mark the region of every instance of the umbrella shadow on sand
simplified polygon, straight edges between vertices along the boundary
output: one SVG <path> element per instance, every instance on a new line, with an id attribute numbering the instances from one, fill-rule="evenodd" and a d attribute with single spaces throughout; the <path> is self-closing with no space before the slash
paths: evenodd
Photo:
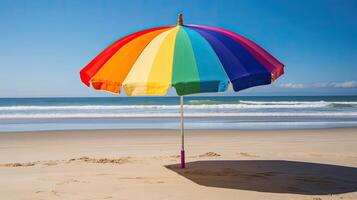
<path id="1" fill-rule="evenodd" d="M 179 164 L 169 165 L 165 167 L 200 185 L 212 187 L 246 190 L 275 193 L 286 193 L 312 195 L 317 195 L 338 194 L 357 191 L 357 168 L 343 166 L 303 162 L 279 160 L 221 160 L 217 161 L 197 161 L 186 163 L 186 169 L 181 169 Z"/>

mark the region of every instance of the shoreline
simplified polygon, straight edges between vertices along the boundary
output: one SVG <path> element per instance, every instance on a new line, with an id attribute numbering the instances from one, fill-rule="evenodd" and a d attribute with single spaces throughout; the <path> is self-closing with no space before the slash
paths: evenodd
<path id="1" fill-rule="evenodd" d="M 156 129 L 144 128 L 142 129 L 72 129 L 60 130 L 62 129 L 56 130 L 41 130 L 35 131 L 37 130 L 23 131 L 0 131 L 0 135 L 5 134 L 17 134 L 46 133 L 73 133 L 77 132 L 80 133 L 87 132 L 85 133 L 106 132 L 113 132 L 117 133 L 130 132 L 134 133 L 143 132 L 159 132 L 163 133 L 172 132 L 180 132 L 180 129 Z M 189 132 L 193 133 L 198 132 L 231 132 L 240 133 L 244 132 L 248 133 L 257 132 L 265 132 L 269 133 L 274 132 L 304 132 L 308 131 L 317 132 L 320 130 L 342 131 L 347 130 L 356 130 L 357 135 L 357 127 L 324 127 L 322 128 L 309 128 L 275 129 L 268 129 L 264 130 L 260 129 L 214 129 L 216 128 L 208 129 L 185 129 L 185 132 Z"/>

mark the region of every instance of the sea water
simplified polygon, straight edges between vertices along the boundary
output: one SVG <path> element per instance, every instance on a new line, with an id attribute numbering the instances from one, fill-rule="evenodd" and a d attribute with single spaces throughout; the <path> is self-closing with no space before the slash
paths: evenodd
<path id="1" fill-rule="evenodd" d="M 0 132 L 19 131 L 56 130 L 101 129 L 179 129 L 180 103 L 178 97 L 111 97 L 109 98 L 0 98 Z M 291 96 L 287 97 L 267 96 L 233 96 L 220 96 L 210 97 L 197 96 L 193 97 L 185 97 L 184 105 L 185 129 L 292 129 L 346 127 L 357 127 L 357 96 Z"/>

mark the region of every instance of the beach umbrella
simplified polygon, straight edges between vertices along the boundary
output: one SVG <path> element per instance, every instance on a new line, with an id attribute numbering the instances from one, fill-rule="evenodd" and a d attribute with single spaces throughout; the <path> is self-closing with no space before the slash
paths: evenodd
<path id="1" fill-rule="evenodd" d="M 118 94 L 124 90 L 127 96 L 161 96 L 166 95 L 169 88 L 173 87 L 180 97 L 181 137 L 181 167 L 185 168 L 184 133 L 183 96 L 193 94 L 223 92 L 227 90 L 229 83 L 235 92 L 255 86 L 269 84 L 284 73 L 284 65 L 254 42 L 239 34 L 220 28 L 197 25 L 185 25 L 180 13 L 177 25 L 160 27 L 143 30 L 129 35 L 115 42 L 108 47 L 79 72 L 81 80 L 87 87 L 91 85 L 94 89 L 107 91 Z"/>

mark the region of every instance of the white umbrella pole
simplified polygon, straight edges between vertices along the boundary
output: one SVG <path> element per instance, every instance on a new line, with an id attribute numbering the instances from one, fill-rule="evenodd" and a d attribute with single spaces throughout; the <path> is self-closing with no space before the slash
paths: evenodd
<path id="1" fill-rule="evenodd" d="M 181 126 L 181 168 L 185 168 L 185 159 L 184 142 L 184 123 L 183 106 L 183 96 L 180 96 L 180 110 Z"/>

